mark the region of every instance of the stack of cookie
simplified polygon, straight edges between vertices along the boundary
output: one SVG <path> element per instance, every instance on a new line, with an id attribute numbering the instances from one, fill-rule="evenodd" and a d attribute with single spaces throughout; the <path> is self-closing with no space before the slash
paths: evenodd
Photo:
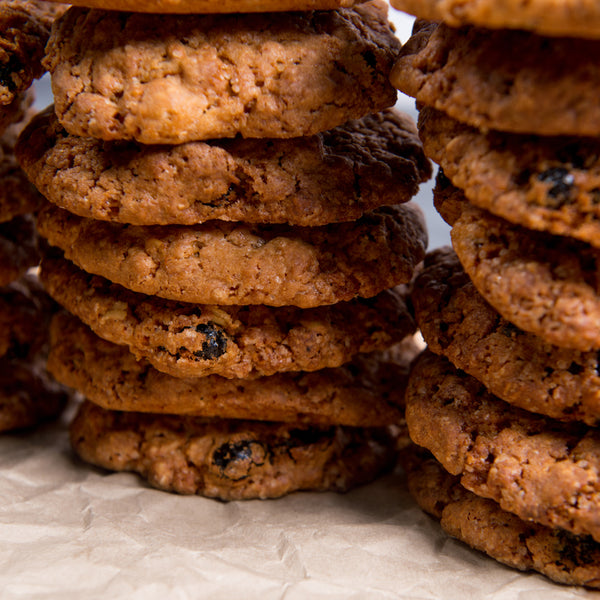
<path id="1" fill-rule="evenodd" d="M 516 8 L 507 2 L 418 2 L 395 0 L 394 5 L 431 21 L 419 20 L 393 71 L 392 80 L 399 89 L 415 97 L 420 107 L 419 130 L 427 155 L 441 166 L 434 195 L 437 209 L 452 226 L 452 249 L 431 252 L 415 284 L 413 299 L 417 321 L 429 348 L 414 365 L 407 395 L 407 422 L 412 440 L 432 452 L 450 476 L 417 451 L 409 462 L 411 486 L 418 500 L 452 534 L 506 563 L 522 569 L 535 569 L 560 582 L 600 587 L 599 545 L 600 539 L 600 380 L 598 361 L 600 346 L 600 143 L 600 112 L 595 97 L 600 88 L 600 73 L 596 58 L 600 50 L 600 9 L 577 2 L 529 2 Z"/>
<path id="2" fill-rule="evenodd" d="M 44 353 L 46 349 L 48 324 L 53 304 L 45 295 L 35 276 L 26 272 L 39 264 L 34 221 L 34 214 L 43 199 L 29 181 L 18 165 L 14 153 L 15 140 L 31 114 L 31 106 L 34 98 L 32 82 L 44 72 L 41 62 L 53 19 L 61 10 L 59 5 L 12 0 L 0 2 L 0 432 L 27 427 L 56 416 L 65 404 L 66 394 L 46 375 Z"/>
<path id="3" fill-rule="evenodd" d="M 137 471 L 159 488 L 226 499 L 275 497 L 297 489 L 345 489 L 374 477 L 394 461 L 398 425 L 403 422 L 403 384 L 415 347 L 411 340 L 416 326 L 406 307 L 406 287 L 424 254 L 426 235 L 421 212 L 407 203 L 431 170 L 410 119 L 388 108 L 397 98 L 388 76 L 399 49 L 381 0 L 360 4 L 327 0 L 277 3 L 278 12 L 164 15 L 71 8 L 55 25 L 45 60 L 51 73 L 56 106 L 35 118 L 21 136 L 16 151 L 26 173 L 50 202 L 41 213 L 37 227 L 51 247 L 42 263 L 42 278 L 50 294 L 70 312 L 55 319 L 50 368 L 59 380 L 80 390 L 87 397 L 71 427 L 73 446 L 85 460 L 111 469 Z M 273 10 L 273 2 L 201 2 L 154 2 L 153 10 Z"/>

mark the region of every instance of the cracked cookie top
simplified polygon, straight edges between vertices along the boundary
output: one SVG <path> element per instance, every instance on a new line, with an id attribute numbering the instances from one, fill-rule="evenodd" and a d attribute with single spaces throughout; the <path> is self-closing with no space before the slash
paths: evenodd
<path id="1" fill-rule="evenodd" d="M 243 139 L 190 142 L 174 146 L 144 146 L 135 142 L 115 143 L 65 134 L 50 108 L 35 118 L 21 135 L 16 150 L 21 165 L 43 195 L 58 206 L 83 217 L 142 225 L 193 224 L 213 219 L 232 221 L 279 223 L 312 226 L 357 219 L 366 211 L 381 205 L 397 204 L 408 200 L 417 192 L 419 183 L 430 177 L 432 167 L 424 155 L 414 124 L 408 116 L 393 109 L 370 115 L 320 134 L 294 139 Z"/>
<path id="2" fill-rule="evenodd" d="M 489 28 L 530 30 L 542 35 L 593 38 L 600 38 L 600 7 L 595 0 L 532 0 L 525 2 L 521 0 L 390 0 L 391 5 L 395 8 L 425 19 L 444 22 L 453 27 L 471 24 Z"/>
<path id="3" fill-rule="evenodd" d="M 70 8 L 53 29 L 46 51 L 45 65 L 51 73 L 56 113 L 66 130 L 75 135 L 114 139 L 134 139 L 145 144 L 175 144 L 188 141 L 229 137 L 297 137 L 317 133 L 395 104 L 397 92 L 389 82 L 389 73 L 400 46 L 387 19 L 387 3 L 375 0 L 352 8 L 329 11 L 288 12 L 238 15 L 153 15 Z"/>
<path id="4" fill-rule="evenodd" d="M 416 21 L 412 36 L 402 48 L 390 77 L 392 83 L 401 91 L 416 98 L 417 102 L 435 107 L 456 119 L 485 131 L 489 129 L 531 134 L 597 136 L 600 132 L 600 107 L 595 99 L 600 83 L 600 71 L 596 67 L 596 56 L 600 55 L 600 40 L 541 37 L 528 32 L 504 30 L 496 31 L 474 27 L 452 28 L 444 24 Z"/>
<path id="5" fill-rule="evenodd" d="M 196 226 L 130 226 L 81 218 L 48 203 L 38 215 L 37 225 L 42 236 L 65 252 L 65 257 L 87 272 L 100 275 L 133 291 L 184 302 L 234 305 L 263 304 L 271 306 L 291 305 L 306 308 L 350 300 L 356 297 L 371 297 L 388 288 L 410 281 L 415 267 L 424 256 L 427 238 L 423 214 L 416 205 L 408 203 L 397 206 L 380 208 L 365 214 L 359 221 L 316 227 L 295 227 L 284 225 L 255 225 L 212 221 Z"/>
<path id="6" fill-rule="evenodd" d="M 426 351 L 413 363 L 406 395 L 406 419 L 411 439 L 417 444 L 428 449 L 449 473 L 459 476 L 462 485 L 477 495 L 494 500 L 505 510 L 525 520 L 531 520 L 549 527 L 559 527 L 578 535 L 591 535 L 596 541 L 600 540 L 600 474 L 597 467 L 600 456 L 600 437 L 597 428 L 581 424 L 560 422 L 513 407 L 489 393 L 480 382 L 453 366 L 447 359 Z"/>

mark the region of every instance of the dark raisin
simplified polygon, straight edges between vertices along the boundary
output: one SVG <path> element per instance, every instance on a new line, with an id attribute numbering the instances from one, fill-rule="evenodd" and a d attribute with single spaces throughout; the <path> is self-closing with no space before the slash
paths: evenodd
<path id="1" fill-rule="evenodd" d="M 544 171 L 538 175 L 538 180 L 549 185 L 547 195 L 550 200 L 549 205 L 557 208 L 568 202 L 574 187 L 574 178 L 567 168 L 559 167 L 554 167 Z"/>
<path id="2" fill-rule="evenodd" d="M 194 356 L 197 358 L 207 360 L 213 360 L 223 355 L 227 349 L 227 338 L 223 331 L 217 327 L 215 323 L 210 322 L 206 324 L 200 324 L 196 326 L 196 331 L 205 335 L 206 337 L 202 344 L 202 349 L 194 352 Z"/>
<path id="3" fill-rule="evenodd" d="M 222 476 L 237 482 L 247 477 L 253 465 L 262 466 L 265 462 L 268 452 L 264 445 L 260 442 L 255 440 L 242 440 L 242 441 L 223 444 L 214 451 L 212 459 L 213 463 L 218 467 Z"/>
<path id="4" fill-rule="evenodd" d="M 572 362 L 567 371 L 573 375 L 578 375 L 582 373 L 584 369 L 583 366 L 580 365 L 575 362 Z"/>

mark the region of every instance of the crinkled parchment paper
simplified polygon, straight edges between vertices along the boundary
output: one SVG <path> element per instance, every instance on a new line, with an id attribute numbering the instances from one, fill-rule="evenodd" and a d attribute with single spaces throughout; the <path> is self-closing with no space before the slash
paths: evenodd
<path id="1" fill-rule="evenodd" d="M 537 574 L 522 574 L 507 568 L 445 536 L 436 523 L 419 510 L 407 494 L 401 472 L 342 495 L 330 493 L 296 493 L 282 499 L 225 503 L 194 496 L 179 496 L 151 489 L 135 475 L 110 473 L 85 465 L 71 453 L 64 422 L 26 433 L 0 436 L 0 599 L 163 599 L 167 598 L 254 599 L 388 599 L 535 599 L 596 597 L 592 592 L 556 585 Z"/>

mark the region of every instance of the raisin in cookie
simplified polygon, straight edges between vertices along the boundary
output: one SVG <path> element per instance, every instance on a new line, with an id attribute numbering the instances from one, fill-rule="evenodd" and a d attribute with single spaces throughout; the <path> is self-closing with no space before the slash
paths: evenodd
<path id="1" fill-rule="evenodd" d="M 336 427 L 311 427 L 294 424 L 278 424 L 255 421 L 209 420 L 201 418 L 108 411 L 85 401 L 71 425 L 70 431 L 72 446 L 83 460 L 111 470 L 137 472 L 154 487 L 183 494 L 196 494 L 226 500 L 279 497 L 297 490 L 344 491 L 371 480 L 392 466 L 395 456 L 393 437 L 386 430 Z"/>
<path id="2" fill-rule="evenodd" d="M 300 422 L 325 425 L 376 426 L 403 424 L 404 393 L 409 364 L 418 350 L 411 337 L 390 351 L 360 355 L 351 363 L 334 369 L 323 369 L 310 373 L 286 373 L 252 379 L 226 379 L 216 375 L 194 378 L 178 378 L 159 372 L 143 359 L 137 360 L 125 347 L 102 340 L 76 318 L 65 313 L 55 317 L 52 323 L 48 370 L 62 383 L 78 390 L 90 400 L 104 408 L 117 410 L 285 422 Z"/>
<path id="3" fill-rule="evenodd" d="M 419 114 L 419 130 L 426 154 L 442 167 L 445 175 L 454 185 L 463 190 L 470 202 L 510 221 L 528 228 L 576 238 L 600 247 L 600 143 L 598 137 L 534 136 L 503 133 L 492 131 L 485 134 L 476 129 L 463 124 L 430 107 L 424 107 Z"/>

